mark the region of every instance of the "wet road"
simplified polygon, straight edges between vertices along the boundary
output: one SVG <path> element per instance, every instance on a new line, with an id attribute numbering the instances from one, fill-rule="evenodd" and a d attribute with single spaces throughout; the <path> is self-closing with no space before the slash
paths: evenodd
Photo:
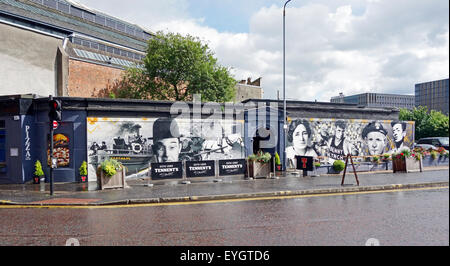
<path id="1" fill-rule="evenodd" d="M 104 208 L 92 209 L 30 208 L 8 209 L 0 206 L 0 245 L 65 245 L 67 238 L 77 238 L 81 246 L 104 245 L 148 245 L 152 246 L 197 245 L 216 246 L 253 245 L 257 246 L 276 245 L 324 245 L 329 246 L 342 245 L 363 246 L 369 238 L 377 238 L 382 245 L 449 245 L 449 190 L 439 189 L 366 194 L 311 197 L 275 200 L 250 201 L 123 208 Z"/>

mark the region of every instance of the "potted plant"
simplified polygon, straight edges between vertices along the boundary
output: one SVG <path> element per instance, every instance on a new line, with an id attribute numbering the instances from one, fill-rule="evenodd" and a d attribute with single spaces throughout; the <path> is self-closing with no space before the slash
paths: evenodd
<path id="1" fill-rule="evenodd" d="M 100 190 L 118 188 L 122 188 L 126 187 L 125 180 L 125 168 L 121 163 L 113 159 L 109 159 L 102 162 L 97 169 L 97 180 Z"/>
<path id="2" fill-rule="evenodd" d="M 38 159 L 35 164 L 35 169 L 33 181 L 34 184 L 40 184 L 40 178 L 44 176 L 44 172 L 43 171 L 41 162 Z"/>
<path id="3" fill-rule="evenodd" d="M 433 149 L 430 153 L 431 156 L 433 160 L 436 160 L 438 156 L 438 152 L 434 150 Z"/>
<path id="4" fill-rule="evenodd" d="M 402 153 L 392 154 L 393 167 L 393 171 L 394 173 L 399 172 L 413 172 L 418 171 L 422 172 L 422 161 L 421 156 L 417 153 L 413 153 L 409 150 L 406 149 L 402 151 L 400 152 Z"/>
<path id="5" fill-rule="evenodd" d="M 374 156 L 373 158 L 373 162 L 376 164 L 378 164 L 380 160 L 380 157 L 378 156 Z"/>
<path id="6" fill-rule="evenodd" d="M 339 160 L 335 160 L 333 164 L 333 170 L 338 173 L 342 172 L 343 171 L 345 167 L 345 163 L 343 161 Z"/>
<path id="7" fill-rule="evenodd" d="M 389 161 L 390 157 L 391 159 L 391 155 L 387 153 L 385 153 L 384 155 L 383 153 L 382 160 L 386 162 Z"/>
<path id="8" fill-rule="evenodd" d="M 83 183 L 87 182 L 88 178 L 87 180 L 87 173 L 88 175 L 87 169 L 87 165 L 86 161 L 83 161 L 83 162 L 80 167 L 79 170 L 80 177 L 81 181 L 81 183 Z"/>
<path id="9" fill-rule="evenodd" d="M 268 153 L 264 153 L 260 150 L 256 155 L 254 154 L 249 156 L 248 159 L 249 171 L 248 176 L 251 177 L 256 178 L 258 177 L 263 178 L 267 178 L 270 174 L 271 169 L 270 168 L 270 163 L 272 156 Z"/>
<path id="10" fill-rule="evenodd" d="M 282 169 L 281 161 L 278 153 L 276 151 L 275 153 L 275 161 L 276 171 L 281 171 Z"/>

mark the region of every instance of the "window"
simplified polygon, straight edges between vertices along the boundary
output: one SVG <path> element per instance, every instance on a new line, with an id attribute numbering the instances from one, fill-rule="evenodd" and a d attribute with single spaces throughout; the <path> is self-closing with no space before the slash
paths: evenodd
<path id="1" fill-rule="evenodd" d="M 70 13 L 70 5 L 67 4 L 59 1 L 58 4 L 58 8 L 57 8 L 58 10 L 68 14 Z"/>
<path id="2" fill-rule="evenodd" d="M 106 21 L 106 26 L 112 28 L 116 29 L 115 28 L 116 26 L 116 22 L 113 20 L 107 18 Z"/>
<path id="3" fill-rule="evenodd" d="M 57 7 L 57 5 L 56 0 L 44 0 L 43 3 L 44 5 L 54 9 L 58 8 Z"/>
<path id="4" fill-rule="evenodd" d="M 73 6 L 71 6 L 70 11 L 71 14 L 80 18 L 82 18 L 82 13 L 84 12 L 80 9 Z"/>
<path id="5" fill-rule="evenodd" d="M 101 25 L 105 26 L 106 24 L 106 18 L 102 16 L 98 15 L 96 15 L 95 18 L 95 22 Z"/>
<path id="6" fill-rule="evenodd" d="M 96 21 L 95 20 L 95 14 L 90 13 L 85 11 L 83 11 L 83 18 L 92 22 Z"/>

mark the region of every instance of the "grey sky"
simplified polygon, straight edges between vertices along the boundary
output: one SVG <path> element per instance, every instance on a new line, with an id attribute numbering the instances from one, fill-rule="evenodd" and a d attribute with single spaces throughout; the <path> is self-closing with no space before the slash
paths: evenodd
<path id="1" fill-rule="evenodd" d="M 328 101 L 341 92 L 347 95 L 365 92 L 377 92 L 414 94 L 414 84 L 449 77 L 449 0 L 318 0 L 300 1 L 292 0 L 287 9 L 286 79 L 287 97 L 291 99 Z M 197 36 L 210 44 L 221 64 L 231 68 L 236 80 L 262 77 L 262 84 L 266 98 L 274 98 L 282 87 L 282 6 L 285 1 L 263 0 L 176 0 L 162 1 L 78 0 L 83 4 L 126 20 L 146 27 L 154 31 L 162 30 Z"/>

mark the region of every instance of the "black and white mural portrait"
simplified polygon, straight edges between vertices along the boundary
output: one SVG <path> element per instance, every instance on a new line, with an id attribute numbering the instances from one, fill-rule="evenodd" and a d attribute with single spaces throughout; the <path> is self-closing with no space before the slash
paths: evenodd
<path id="1" fill-rule="evenodd" d="M 198 122 L 188 119 L 156 118 L 106 118 L 88 117 L 87 122 L 89 178 L 95 180 L 95 170 L 99 163 L 107 158 L 116 159 L 126 166 L 127 178 L 144 176 L 148 175 L 150 163 L 158 163 L 188 161 L 198 161 L 230 159 L 240 159 L 245 158 L 245 150 L 243 144 L 243 121 L 219 120 L 220 121 L 202 120 Z"/>
<path id="2" fill-rule="evenodd" d="M 410 149 L 414 141 L 414 131 L 415 127 L 414 122 L 392 121 L 385 120 L 381 121 L 373 121 L 350 119 L 352 120 L 318 119 L 305 119 L 299 118 L 290 120 L 286 138 L 287 142 L 286 155 L 288 163 L 288 167 L 293 167 L 296 165 L 295 156 L 309 156 L 314 157 L 321 162 L 332 164 L 336 160 L 345 160 L 345 157 L 350 154 L 360 160 L 368 156 L 375 156 L 395 153 L 406 149 Z"/>

